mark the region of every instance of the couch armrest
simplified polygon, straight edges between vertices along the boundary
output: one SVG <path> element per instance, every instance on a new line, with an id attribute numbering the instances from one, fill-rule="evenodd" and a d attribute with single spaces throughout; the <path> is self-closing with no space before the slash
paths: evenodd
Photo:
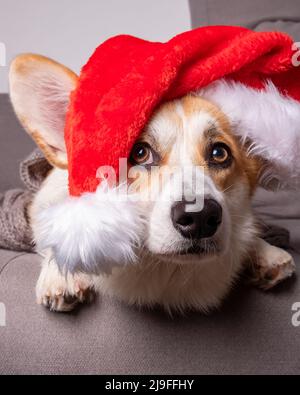
<path id="1" fill-rule="evenodd" d="M 189 0 L 192 23 L 193 27 L 209 25 L 235 25 L 244 26 L 257 31 L 269 31 L 271 30 L 284 31 L 291 35 L 296 41 L 300 41 L 300 13 L 299 0 L 207 0 Z"/>

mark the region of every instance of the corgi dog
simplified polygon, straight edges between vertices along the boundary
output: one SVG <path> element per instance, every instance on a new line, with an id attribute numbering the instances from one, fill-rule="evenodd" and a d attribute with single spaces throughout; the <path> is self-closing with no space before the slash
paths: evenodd
<path id="1" fill-rule="evenodd" d="M 183 312 L 189 309 L 207 312 L 220 305 L 244 269 L 250 268 L 255 285 L 268 290 L 295 272 L 293 257 L 287 252 L 269 244 L 261 238 L 258 224 L 252 209 L 252 200 L 257 187 L 261 185 L 265 173 L 265 160 L 251 149 L 251 141 L 243 141 L 237 134 L 226 110 L 218 105 L 218 100 L 211 100 L 210 88 L 172 101 L 163 103 L 156 111 L 133 148 L 128 163 L 128 168 L 139 165 L 147 173 L 152 166 L 182 167 L 191 165 L 203 168 L 202 208 L 197 211 L 186 211 L 186 200 L 158 199 L 136 202 L 138 213 L 142 213 L 144 220 L 143 233 L 139 235 L 143 241 L 138 250 L 136 264 L 114 266 L 110 273 L 90 274 L 81 272 L 63 273 L 50 250 L 37 250 L 43 258 L 41 271 L 36 287 L 37 302 L 53 311 L 62 312 L 72 311 L 78 303 L 90 302 L 96 293 L 115 297 L 131 305 L 154 307 L 161 306 L 168 312 L 176 311 Z M 36 244 L 39 245 L 40 229 L 37 225 L 37 218 L 44 209 L 60 202 L 68 196 L 68 165 L 64 137 L 64 125 L 70 93 L 76 86 L 77 76 L 69 69 L 52 60 L 38 55 L 25 54 L 19 56 L 12 62 L 10 70 L 10 92 L 12 104 L 21 123 L 53 167 L 35 197 L 29 209 L 29 216 Z M 154 180 L 142 188 L 153 189 L 158 188 Z M 124 216 L 121 209 L 109 219 L 113 225 L 114 215 Z M 162 192 L 170 186 L 162 184 Z"/>

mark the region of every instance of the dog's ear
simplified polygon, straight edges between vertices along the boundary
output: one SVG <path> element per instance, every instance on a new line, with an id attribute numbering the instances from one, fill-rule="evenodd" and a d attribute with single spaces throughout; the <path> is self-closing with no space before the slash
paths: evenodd
<path id="1" fill-rule="evenodd" d="M 38 146 L 43 152 L 48 161 L 54 166 L 61 168 L 67 168 L 67 158 L 64 137 L 64 132 L 65 118 L 69 100 L 70 93 L 75 87 L 78 79 L 77 75 L 67 68 L 60 64 L 48 58 L 42 56 L 30 54 L 24 54 L 17 57 L 11 64 L 9 77 L 10 87 L 10 96 L 15 111 L 21 123 L 29 134 L 35 141 Z"/>

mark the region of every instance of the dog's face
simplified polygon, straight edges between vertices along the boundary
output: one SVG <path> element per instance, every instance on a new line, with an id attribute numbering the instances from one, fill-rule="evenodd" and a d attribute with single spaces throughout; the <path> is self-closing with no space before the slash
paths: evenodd
<path id="1" fill-rule="evenodd" d="M 144 237 L 144 244 L 151 253 L 168 261 L 184 263 L 185 262 L 206 261 L 216 256 L 221 256 L 236 243 L 241 243 L 244 234 L 248 232 L 252 218 L 250 207 L 250 200 L 256 186 L 261 165 L 260 161 L 247 155 L 247 150 L 234 135 L 227 117 L 216 106 L 200 97 L 193 95 L 162 105 L 155 113 L 133 148 L 129 160 L 129 173 L 136 164 L 148 174 L 154 168 L 167 174 L 167 169 L 185 170 L 193 168 L 200 169 L 203 183 L 201 190 L 193 191 L 194 174 L 188 181 L 180 176 L 180 170 L 171 178 L 153 178 L 142 184 L 141 191 L 151 191 L 151 199 L 143 200 L 139 203 L 146 219 L 146 231 Z M 56 167 L 67 169 L 66 154 L 64 139 L 64 122 L 70 91 L 76 86 L 77 76 L 66 68 L 48 59 L 33 55 L 22 55 L 12 64 L 10 78 L 11 96 L 16 112 L 24 126 L 44 152 L 48 160 Z M 194 204 L 183 191 L 187 190 L 193 194 Z M 168 199 L 164 198 L 168 191 Z"/>
<path id="2" fill-rule="evenodd" d="M 227 117 L 213 104 L 195 95 L 162 105 L 154 115 L 132 150 L 129 164 L 142 166 L 149 172 L 162 170 L 163 175 L 170 169 L 182 169 L 183 175 L 186 168 L 196 168 L 203 172 L 201 189 L 193 194 L 195 202 L 200 202 L 199 208 L 191 206 L 191 201 L 186 199 L 183 193 L 186 189 L 183 184 L 197 182 L 195 174 L 186 182 L 186 178 L 174 176 L 170 182 L 170 177 L 149 177 L 148 182 L 144 184 L 144 188 L 150 190 L 147 196 L 155 196 L 155 199 L 149 199 L 142 203 L 147 227 L 145 244 L 149 251 L 167 260 L 185 262 L 204 261 L 223 254 L 230 248 L 230 243 L 234 242 L 234 234 L 239 226 L 247 225 L 247 215 L 249 211 L 250 200 L 257 183 L 260 165 L 259 161 L 247 155 L 246 149 L 233 134 Z M 164 198 L 168 191 L 168 199 Z"/>

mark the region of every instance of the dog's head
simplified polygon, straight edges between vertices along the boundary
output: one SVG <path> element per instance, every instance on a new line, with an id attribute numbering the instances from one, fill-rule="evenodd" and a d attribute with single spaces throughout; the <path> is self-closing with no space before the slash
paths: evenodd
<path id="1" fill-rule="evenodd" d="M 224 113 L 212 103 L 196 95 L 192 95 L 162 105 L 156 112 L 133 148 L 129 161 L 131 165 L 138 165 L 145 169 L 147 183 L 141 183 L 140 189 L 147 189 L 146 197 L 156 197 L 142 202 L 147 225 L 145 245 L 153 253 L 170 260 L 182 263 L 209 259 L 216 255 L 223 255 L 230 247 L 230 243 L 239 241 L 233 235 L 241 232 L 252 231 L 253 225 L 250 205 L 250 201 L 259 179 L 262 161 L 247 154 L 247 147 L 233 134 L 229 121 Z M 201 184 L 197 191 L 192 187 Z"/>
<path id="2" fill-rule="evenodd" d="M 132 175 L 137 165 L 142 175 L 137 189 L 142 196 L 148 195 L 136 203 L 145 220 L 146 227 L 143 231 L 143 249 L 163 259 L 181 263 L 188 262 L 204 262 L 214 257 L 223 255 L 230 250 L 241 251 L 246 250 L 255 233 L 250 201 L 256 187 L 260 181 L 266 168 L 266 161 L 261 158 L 258 150 L 251 154 L 253 140 L 243 138 L 234 130 L 225 110 L 200 93 L 187 96 L 160 106 L 135 144 L 128 160 L 129 180 L 131 186 L 135 185 Z M 46 58 L 34 55 L 21 55 L 12 63 L 10 75 L 11 98 L 16 112 L 23 125 L 36 142 L 52 165 L 63 169 L 67 169 L 67 158 L 64 137 L 64 127 L 70 92 L 76 87 L 77 76 L 66 68 Z M 195 191 L 193 185 L 198 173 L 200 174 L 202 189 Z M 186 169 L 197 169 L 189 173 L 189 178 L 181 177 L 186 173 Z M 268 114 L 260 114 L 263 121 L 267 122 Z M 177 169 L 170 172 L 172 176 L 164 177 L 168 173 L 168 169 Z"/>

